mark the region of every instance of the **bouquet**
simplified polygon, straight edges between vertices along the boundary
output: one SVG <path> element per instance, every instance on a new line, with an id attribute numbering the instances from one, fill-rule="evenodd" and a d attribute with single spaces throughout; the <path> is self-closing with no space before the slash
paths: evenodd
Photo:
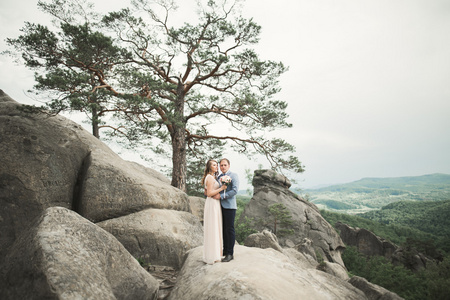
<path id="1" fill-rule="evenodd" d="M 220 180 L 221 184 L 224 185 L 228 186 L 231 182 L 232 180 L 230 176 L 226 175 L 225 175 L 221 177 Z"/>
<path id="2" fill-rule="evenodd" d="M 227 186 L 231 183 L 232 180 L 230 176 L 226 175 L 225 175 L 220 178 L 220 180 L 221 184 Z M 224 191 L 224 197 L 226 197 L 226 191 Z"/>

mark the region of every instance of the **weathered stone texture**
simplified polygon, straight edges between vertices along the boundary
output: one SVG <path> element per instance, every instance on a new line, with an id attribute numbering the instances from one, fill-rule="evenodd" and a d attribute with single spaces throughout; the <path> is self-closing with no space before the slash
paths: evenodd
<path id="1" fill-rule="evenodd" d="M 402 300 L 403 298 L 399 296 L 395 293 L 389 291 L 380 286 L 373 284 L 369 282 L 364 278 L 357 276 L 355 276 L 348 280 L 352 285 L 363 291 L 366 296 L 368 300 Z"/>
<path id="2" fill-rule="evenodd" d="M 0 299 L 157 299 L 159 283 L 140 266 L 136 258 L 155 267 L 170 268 L 175 273 L 181 268 L 180 276 L 169 299 L 367 299 L 364 294 L 349 283 L 340 254 L 345 246 L 337 233 L 321 216 L 316 206 L 301 198 L 289 190 L 290 182 L 286 177 L 269 170 L 257 170 L 253 179 L 254 195 L 241 216 L 255 219 L 261 233 L 250 236 L 245 243 L 253 248 L 236 245 L 235 259 L 230 262 L 207 265 L 202 262 L 203 230 L 202 226 L 204 199 L 190 196 L 171 186 L 169 180 L 157 171 L 122 159 L 104 144 L 75 123 L 61 116 L 55 116 L 39 109 L 18 104 L 0 90 L 0 234 Z M 269 205 L 283 203 L 292 214 L 294 234 L 275 237 L 268 212 Z M 319 255 L 325 259 L 325 272 L 318 270 Z"/>
<path id="3" fill-rule="evenodd" d="M 188 252 L 188 256 L 179 275 L 176 286 L 168 299 L 182 299 L 186 300 L 209 299 L 258 299 L 262 300 L 269 299 L 349 299 L 361 300 L 366 299 L 365 295 L 346 281 L 313 268 L 301 268 L 287 256 L 271 248 L 265 249 L 236 246 L 235 251 L 235 259 L 227 263 L 217 263 L 213 265 L 207 265 L 202 262 L 202 247 L 194 248 Z"/>
<path id="4" fill-rule="evenodd" d="M 0 281 L 2 285 L 0 292 L 0 299 L 153 299 L 157 296 L 158 282 L 148 273 L 139 264 L 113 236 L 99 227 L 83 218 L 74 212 L 62 207 L 53 207 L 45 210 L 32 225 L 32 229 L 21 235 L 10 249 L 6 256 L 5 263 L 2 267 Z"/>
<path id="5" fill-rule="evenodd" d="M 141 258 L 146 262 L 156 265 L 170 266 L 180 270 L 185 254 L 190 249 L 199 246 L 203 244 L 203 230 L 198 218 L 187 212 L 170 210 L 152 209 L 148 209 L 136 213 L 121 217 L 104 221 L 96 224 L 115 236 L 134 257 Z"/>
<path id="6" fill-rule="evenodd" d="M 200 222 L 203 224 L 204 213 L 205 199 L 205 198 L 193 196 L 188 196 L 191 212 L 192 214 L 199 218 Z"/>
<path id="7" fill-rule="evenodd" d="M 39 109 L 19 104 L 0 90 L 0 167 L 0 207 L 0 262 L 7 250 L 21 233 L 27 229 L 31 221 L 48 207 L 58 206 L 71 209 L 93 222 L 98 222 L 126 215 L 149 208 L 169 209 L 189 212 L 190 208 L 187 194 L 171 186 L 167 178 L 155 171 L 132 162 L 124 161 L 108 147 L 77 124 L 61 116 L 53 115 Z"/>
<path id="8" fill-rule="evenodd" d="M 253 178 L 254 194 L 252 198 L 245 208 L 240 218 L 241 223 L 245 217 L 253 218 L 255 222 L 257 231 L 262 231 L 267 229 L 273 232 L 275 228 L 271 222 L 272 218 L 269 213 L 268 209 L 271 205 L 279 203 L 283 204 L 291 214 L 293 223 L 290 229 L 294 229 L 294 233 L 286 236 L 277 236 L 279 243 L 282 247 L 287 246 L 292 246 L 303 243 L 305 238 L 311 240 L 312 247 L 322 255 L 324 259 L 333 262 L 344 265 L 341 258 L 341 251 L 346 247 L 339 236 L 332 226 L 321 216 L 319 211 L 315 205 L 303 199 L 288 189 L 290 185 L 289 180 L 283 176 L 270 170 L 256 170 Z"/>
<path id="9" fill-rule="evenodd" d="M 336 222 L 335 226 L 340 232 L 340 236 L 346 245 L 357 247 L 358 251 L 368 256 L 378 255 L 379 256 L 384 256 L 389 259 L 391 258 L 393 253 L 397 250 L 397 246 L 385 240 L 378 237 L 368 230 L 361 228 L 354 228 L 340 222 Z"/>
<path id="10" fill-rule="evenodd" d="M 244 242 L 244 245 L 248 247 L 256 247 L 264 249 L 269 248 L 282 252 L 282 249 L 278 243 L 277 236 L 267 230 L 262 231 L 264 232 L 259 233 L 255 233 L 248 236 Z"/>

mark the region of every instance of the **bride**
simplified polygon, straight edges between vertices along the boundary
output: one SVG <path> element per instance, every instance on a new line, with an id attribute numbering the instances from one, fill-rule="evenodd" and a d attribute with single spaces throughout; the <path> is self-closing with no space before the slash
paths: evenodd
<path id="1" fill-rule="evenodd" d="M 223 249 L 222 226 L 222 217 L 220 199 L 220 195 L 217 200 L 213 197 L 218 195 L 218 193 L 226 189 L 226 185 L 219 186 L 217 179 L 218 173 L 218 162 L 212 159 L 207 162 L 203 177 L 201 181 L 205 188 L 207 197 L 205 202 L 204 211 L 204 242 L 203 261 L 208 264 L 213 264 L 221 260 Z"/>

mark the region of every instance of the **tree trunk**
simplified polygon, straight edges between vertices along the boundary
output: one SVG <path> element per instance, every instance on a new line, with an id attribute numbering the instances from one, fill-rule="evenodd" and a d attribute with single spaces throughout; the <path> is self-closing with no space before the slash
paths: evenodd
<path id="1" fill-rule="evenodd" d="M 184 92 L 182 83 L 180 82 L 177 89 L 177 99 L 175 105 L 174 116 L 175 114 L 175 120 L 172 125 L 173 126 L 172 143 L 172 180 L 171 185 L 180 189 L 185 192 L 187 191 L 186 186 L 187 163 L 186 162 L 186 123 L 184 119 Z"/>
<path id="2" fill-rule="evenodd" d="M 186 192 L 186 148 L 185 131 L 184 126 L 182 127 L 176 126 L 176 127 L 172 141 L 172 161 L 173 165 L 172 174 L 172 183 L 171 181 L 172 186 L 176 187 L 185 192 Z"/>
<path id="3" fill-rule="evenodd" d="M 94 106 L 92 113 L 92 134 L 97 138 L 99 138 L 99 122 L 96 108 Z"/>

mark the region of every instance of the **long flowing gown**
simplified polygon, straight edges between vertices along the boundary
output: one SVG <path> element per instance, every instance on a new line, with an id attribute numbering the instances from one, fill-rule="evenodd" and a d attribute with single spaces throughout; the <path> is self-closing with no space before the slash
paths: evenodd
<path id="1" fill-rule="evenodd" d="M 204 210 L 204 242 L 203 261 L 208 264 L 212 264 L 221 260 L 223 249 L 222 226 L 222 217 L 220 201 L 207 196 L 205 203 Z M 219 184 L 212 175 L 207 175 L 205 179 L 205 189 L 206 187 L 206 182 L 210 176 L 209 180 L 214 180 L 214 189 L 219 189 Z"/>

